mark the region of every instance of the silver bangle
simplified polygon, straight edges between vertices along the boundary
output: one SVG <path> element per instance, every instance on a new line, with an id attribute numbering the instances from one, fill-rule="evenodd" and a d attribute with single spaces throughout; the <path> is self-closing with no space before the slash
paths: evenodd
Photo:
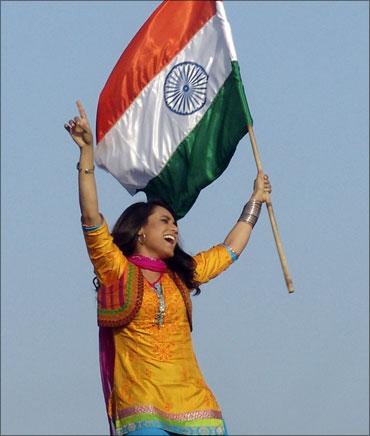
<path id="1" fill-rule="evenodd" d="M 252 229 L 253 228 L 257 221 L 259 217 L 261 209 L 262 202 L 257 200 L 251 200 L 246 203 L 238 220 L 239 221 L 243 221 L 248 223 L 252 225 Z"/>
<path id="2" fill-rule="evenodd" d="M 77 162 L 76 169 L 80 172 L 84 172 L 86 174 L 93 174 L 94 172 L 95 167 L 94 165 L 92 169 L 82 169 L 80 166 L 80 162 Z"/>

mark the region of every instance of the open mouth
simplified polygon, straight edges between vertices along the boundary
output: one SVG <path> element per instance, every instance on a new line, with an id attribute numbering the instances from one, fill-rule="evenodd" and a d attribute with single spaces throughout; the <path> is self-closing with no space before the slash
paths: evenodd
<path id="1" fill-rule="evenodd" d="M 176 237 L 170 234 L 166 234 L 165 236 L 164 234 L 164 240 L 165 238 L 166 242 L 170 243 L 171 245 L 175 245 L 176 243 Z"/>

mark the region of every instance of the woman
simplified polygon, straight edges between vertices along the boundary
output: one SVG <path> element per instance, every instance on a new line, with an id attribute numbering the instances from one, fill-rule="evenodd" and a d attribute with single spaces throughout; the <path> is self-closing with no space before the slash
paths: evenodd
<path id="1" fill-rule="evenodd" d="M 81 150 L 78 165 L 79 197 L 84 235 L 89 255 L 99 282 L 98 293 L 98 320 L 100 336 L 100 359 L 102 380 L 111 434 L 145 435 L 194 434 L 227 434 L 219 405 L 203 378 L 193 351 L 191 339 L 192 322 L 190 292 L 195 289 L 199 292 L 198 286 L 221 273 L 238 257 L 247 245 L 252 229 L 259 216 L 261 204 L 267 200 L 271 187 L 267 176 L 259 172 L 254 184 L 254 190 L 239 219 L 227 236 L 224 242 L 192 257 L 183 251 L 178 244 L 178 226 L 171 209 L 161 201 L 135 203 L 125 210 L 110 233 L 103 217 L 99 212 L 94 170 L 93 136 L 82 103 L 76 102 L 80 114 L 64 126 Z"/>

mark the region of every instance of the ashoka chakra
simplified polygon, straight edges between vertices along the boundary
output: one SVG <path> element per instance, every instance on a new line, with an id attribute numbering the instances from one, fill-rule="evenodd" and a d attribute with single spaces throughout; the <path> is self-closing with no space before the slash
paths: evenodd
<path id="1" fill-rule="evenodd" d="M 181 115 L 189 115 L 201 109 L 204 105 L 206 101 L 206 95 L 208 76 L 203 67 L 197 63 L 191 62 L 183 62 L 174 66 L 168 74 L 165 80 L 164 87 L 164 97 L 167 107 L 172 111 Z"/>

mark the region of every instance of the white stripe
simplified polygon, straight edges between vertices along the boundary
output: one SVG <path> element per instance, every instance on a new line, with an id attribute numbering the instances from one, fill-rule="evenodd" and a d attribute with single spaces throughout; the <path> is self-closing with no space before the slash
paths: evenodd
<path id="1" fill-rule="evenodd" d="M 184 48 L 142 91 L 114 126 L 104 137 L 97 146 L 95 158 L 97 165 L 107 170 L 133 195 L 137 189 L 144 188 L 151 179 L 158 175 L 178 146 L 195 127 L 209 107 L 217 93 L 231 72 L 231 54 L 235 60 L 235 51 L 231 35 L 224 23 L 228 24 L 222 7 L 218 6 L 216 15 L 201 29 L 197 33 Z M 170 70 L 177 64 L 186 61 L 196 62 L 202 66 L 208 74 L 207 97 L 205 105 L 198 111 L 190 115 L 179 115 L 171 111 L 164 102 L 163 89 L 166 77 Z"/>
<path id="2" fill-rule="evenodd" d="M 231 61 L 236 61 L 237 57 L 235 48 L 232 35 L 230 23 L 228 22 L 226 14 L 224 7 L 223 1 L 216 1 L 216 4 L 217 14 L 220 20 L 224 35 L 225 39 L 226 39 L 227 43 L 226 43 L 229 50 L 229 54 Z"/>

